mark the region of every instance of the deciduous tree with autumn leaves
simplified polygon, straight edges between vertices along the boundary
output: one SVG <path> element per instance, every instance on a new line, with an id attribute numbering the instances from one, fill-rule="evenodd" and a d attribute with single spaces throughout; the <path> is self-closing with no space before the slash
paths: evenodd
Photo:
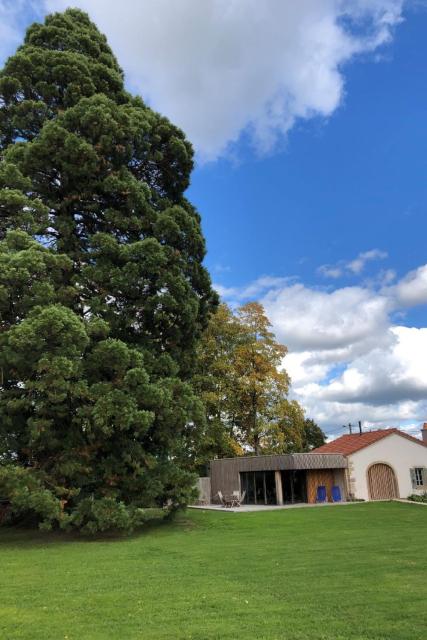
<path id="1" fill-rule="evenodd" d="M 195 380 L 196 387 L 205 404 L 207 425 L 199 453 L 200 459 L 205 460 L 215 456 L 306 451 L 324 441 L 324 434 L 313 421 L 305 418 L 304 410 L 296 400 L 288 399 L 290 379 L 283 364 L 288 349 L 276 340 L 263 307 L 259 302 L 250 302 L 233 311 L 223 303 L 213 316 L 199 346 L 198 371 Z"/>

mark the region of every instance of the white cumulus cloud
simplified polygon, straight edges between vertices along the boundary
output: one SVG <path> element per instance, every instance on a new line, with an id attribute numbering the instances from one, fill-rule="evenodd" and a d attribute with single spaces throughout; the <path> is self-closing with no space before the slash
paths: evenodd
<path id="1" fill-rule="evenodd" d="M 377 249 L 371 249 L 371 250 L 359 253 L 357 257 L 347 262 L 343 260 L 340 261 L 334 265 L 323 265 L 318 268 L 318 273 L 323 276 L 330 278 L 336 279 L 349 274 L 354 275 L 358 275 L 362 273 L 369 262 L 380 260 L 387 258 L 388 256 L 387 252 Z M 394 273 L 389 270 L 386 276 L 386 280 L 390 278 L 390 274 Z"/>
<path id="2" fill-rule="evenodd" d="M 387 253 L 383 251 L 377 249 L 373 249 L 365 252 L 360 253 L 356 258 L 348 263 L 347 267 L 352 273 L 356 274 L 360 274 L 364 269 L 367 263 L 374 260 L 383 259 L 387 257 Z"/>
<path id="3" fill-rule="evenodd" d="M 107 35 L 132 85 L 156 108 L 182 127 L 196 147 L 201 159 L 212 160 L 226 153 L 244 131 L 248 132 L 255 147 L 262 152 L 270 151 L 300 118 L 329 117 L 342 102 L 344 94 L 344 65 L 360 53 L 372 52 L 391 40 L 394 28 L 401 20 L 403 0 L 123 0 L 119 2 L 100 0 L 73 0 L 72 4 L 86 10 Z M 44 0 L 44 10 L 62 10 L 69 5 L 69 0 Z"/>
<path id="4" fill-rule="evenodd" d="M 313 289 L 300 284 L 295 284 L 289 287 L 279 288 L 271 291 L 263 298 L 263 302 L 279 338 L 286 342 L 293 351 L 302 351 L 315 349 L 324 352 L 342 353 L 345 358 L 350 355 L 349 350 L 357 349 L 360 344 L 380 340 L 388 323 L 389 299 L 361 287 L 349 287 L 337 289 L 331 292 Z"/>
<path id="5" fill-rule="evenodd" d="M 257 290 L 278 339 L 290 348 L 283 364 L 292 378 L 292 393 L 306 409 L 307 413 L 331 433 L 342 425 L 359 420 L 370 426 L 402 425 L 415 434 L 419 423 L 427 419 L 427 327 L 418 328 L 395 323 L 392 319 L 410 307 L 427 303 L 427 264 L 407 274 L 394 285 L 387 284 L 389 278 L 379 277 L 361 285 L 324 290 L 293 281 L 281 282 L 279 278 L 272 279 L 269 288 L 261 289 L 250 286 L 231 289 L 234 300 L 244 300 L 251 297 L 248 293 Z M 224 296 L 228 298 L 228 290 L 224 288 Z"/>
<path id="6" fill-rule="evenodd" d="M 295 279 L 290 277 L 261 276 L 251 283 L 242 287 L 227 287 L 217 283 L 212 284 L 214 288 L 220 296 L 226 299 L 231 306 L 235 306 L 245 300 L 258 297 L 266 293 L 271 289 L 275 290 L 276 288 L 287 285 Z"/>
<path id="7" fill-rule="evenodd" d="M 400 304 L 404 306 L 415 306 L 420 304 L 427 303 L 427 265 L 424 265 L 411 272 L 396 285 L 394 292 Z"/>

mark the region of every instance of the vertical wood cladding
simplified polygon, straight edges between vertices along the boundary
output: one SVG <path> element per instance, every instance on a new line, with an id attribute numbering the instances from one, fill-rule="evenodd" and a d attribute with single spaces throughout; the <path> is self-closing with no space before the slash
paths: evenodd
<path id="1" fill-rule="evenodd" d="M 328 502 L 332 502 L 332 488 L 334 485 L 334 472 L 331 470 L 307 470 L 307 502 L 311 504 L 316 503 L 317 491 L 317 486 L 326 486 Z"/>
<path id="2" fill-rule="evenodd" d="M 371 500 L 376 500 L 393 499 L 398 497 L 397 481 L 393 470 L 389 465 L 382 463 L 378 463 L 371 466 L 368 470 L 368 477 L 369 495 Z"/>

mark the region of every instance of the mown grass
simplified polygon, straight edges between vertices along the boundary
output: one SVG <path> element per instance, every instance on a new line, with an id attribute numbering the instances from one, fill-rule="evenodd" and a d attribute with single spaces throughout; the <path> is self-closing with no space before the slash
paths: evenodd
<path id="1" fill-rule="evenodd" d="M 0 530 L 0 640 L 132 640 L 171 639 L 342 640 L 424 640 L 427 636 L 427 508 L 415 504 L 377 503 L 240 514 L 194 511 L 179 516 L 175 523 L 151 528 L 139 535 L 125 539 L 88 541 L 66 539 L 53 535 L 7 529 Z"/>

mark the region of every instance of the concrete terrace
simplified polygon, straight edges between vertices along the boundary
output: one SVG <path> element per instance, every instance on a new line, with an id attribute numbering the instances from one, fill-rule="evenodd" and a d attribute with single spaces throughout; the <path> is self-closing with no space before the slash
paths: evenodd
<path id="1" fill-rule="evenodd" d="M 339 506 L 355 504 L 365 504 L 362 502 L 347 502 L 343 501 L 341 502 L 331 502 L 310 504 L 308 503 L 298 503 L 282 505 L 247 505 L 245 504 L 239 507 L 225 507 L 219 504 L 199 505 L 189 505 L 187 508 L 211 511 L 217 511 L 237 513 L 257 512 L 289 509 L 333 506 Z"/>

